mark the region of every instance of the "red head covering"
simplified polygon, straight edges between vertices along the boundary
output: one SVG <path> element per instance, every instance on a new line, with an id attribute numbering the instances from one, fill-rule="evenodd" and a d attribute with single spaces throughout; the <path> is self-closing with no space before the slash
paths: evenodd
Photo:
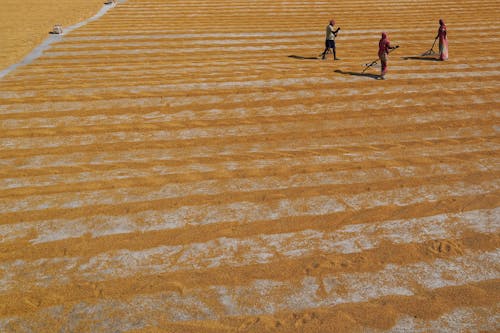
<path id="1" fill-rule="evenodd" d="M 446 38 L 446 34 L 447 28 L 443 20 L 441 18 L 439 21 L 440 27 L 438 29 L 438 36 L 445 38 Z"/>
<path id="2" fill-rule="evenodd" d="M 379 50 L 378 55 L 381 56 L 384 54 L 387 54 L 389 50 L 390 44 L 387 34 L 388 33 L 382 32 L 382 37 L 379 42 Z"/>

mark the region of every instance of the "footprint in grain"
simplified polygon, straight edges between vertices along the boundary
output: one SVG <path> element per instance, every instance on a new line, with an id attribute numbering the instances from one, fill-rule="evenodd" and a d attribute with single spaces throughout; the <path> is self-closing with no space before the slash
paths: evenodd
<path id="1" fill-rule="evenodd" d="M 431 243 L 427 247 L 428 252 L 438 256 L 445 256 L 462 255 L 463 253 L 462 244 L 456 241 L 452 240 L 434 240 L 428 243 Z"/>
<path id="2" fill-rule="evenodd" d="M 248 330 L 252 331 L 263 332 L 269 332 L 283 327 L 283 323 L 279 320 L 274 319 L 276 318 L 263 316 L 262 317 L 252 318 L 246 321 L 238 328 L 238 332 L 244 332 Z"/>
<path id="3" fill-rule="evenodd" d="M 316 322 L 320 323 L 319 315 L 315 312 L 305 312 L 307 313 L 297 314 L 293 314 L 294 321 L 294 326 L 297 328 L 308 324 L 312 322 Z"/>

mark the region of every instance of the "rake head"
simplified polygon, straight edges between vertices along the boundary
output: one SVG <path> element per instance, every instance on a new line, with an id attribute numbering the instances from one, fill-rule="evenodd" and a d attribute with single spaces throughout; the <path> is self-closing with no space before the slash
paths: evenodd
<path id="1" fill-rule="evenodd" d="M 431 56 L 436 54 L 436 52 L 432 49 L 431 49 L 427 51 L 422 54 L 422 56 Z"/>

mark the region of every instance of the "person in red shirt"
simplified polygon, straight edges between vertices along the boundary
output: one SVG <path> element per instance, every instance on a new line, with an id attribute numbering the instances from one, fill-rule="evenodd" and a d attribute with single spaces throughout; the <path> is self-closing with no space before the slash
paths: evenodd
<path id="1" fill-rule="evenodd" d="M 383 79 L 387 71 L 387 69 L 388 55 L 391 49 L 394 49 L 398 47 L 396 46 L 394 47 L 390 45 L 390 42 L 386 33 L 382 31 L 382 37 L 379 42 L 379 47 L 378 56 L 381 62 L 381 73 L 380 78 Z"/>

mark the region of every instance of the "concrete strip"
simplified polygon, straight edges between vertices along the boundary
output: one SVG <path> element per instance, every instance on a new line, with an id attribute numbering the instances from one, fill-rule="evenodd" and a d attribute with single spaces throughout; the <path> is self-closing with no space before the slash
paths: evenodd
<path id="1" fill-rule="evenodd" d="M 0 72 L 0 80 L 8 74 L 20 67 L 31 63 L 35 60 L 42 56 L 45 51 L 49 49 L 52 44 L 58 42 L 62 40 L 62 35 L 51 35 L 38 46 L 20 62 L 12 65 L 5 69 Z M 90 22 L 94 21 L 103 16 L 107 11 L 116 5 L 104 5 L 97 14 L 90 18 L 74 25 L 68 27 L 64 27 L 64 33 L 67 34 L 74 30 L 79 28 L 85 25 Z M 127 0 L 117 0 L 120 4 Z"/>

